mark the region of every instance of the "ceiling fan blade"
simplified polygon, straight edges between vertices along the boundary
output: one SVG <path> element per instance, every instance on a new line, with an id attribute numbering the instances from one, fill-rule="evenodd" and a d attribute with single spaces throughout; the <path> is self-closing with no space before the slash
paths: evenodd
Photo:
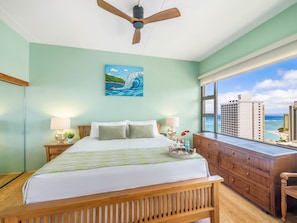
<path id="1" fill-rule="evenodd" d="M 123 18 L 127 20 L 131 23 L 132 23 L 137 20 L 136 19 L 126 14 L 113 6 L 106 2 L 102 0 L 97 0 L 97 2 L 98 6 L 107 11 L 113 14 Z"/>
<path id="2" fill-rule="evenodd" d="M 136 44 L 140 42 L 141 34 L 140 29 L 135 29 L 134 35 L 133 38 L 132 44 Z"/>
<path id="3" fill-rule="evenodd" d="M 145 24 L 149 23 L 156 22 L 164 20 L 171 19 L 177 17 L 179 17 L 181 15 L 178 9 L 176 8 L 170 8 L 172 9 L 168 9 L 155 14 L 151 16 L 140 20 L 141 21 Z"/>

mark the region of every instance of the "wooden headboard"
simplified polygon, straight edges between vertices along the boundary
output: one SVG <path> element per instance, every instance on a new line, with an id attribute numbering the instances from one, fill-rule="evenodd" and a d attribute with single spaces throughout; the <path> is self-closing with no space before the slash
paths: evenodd
<path id="1" fill-rule="evenodd" d="M 90 135 L 91 125 L 78 125 L 79 135 L 80 139 L 84 138 L 85 137 Z"/>
<path id="2" fill-rule="evenodd" d="M 85 137 L 90 135 L 91 125 L 78 125 L 79 135 L 80 139 L 84 138 Z M 160 133 L 161 124 L 157 123 L 158 132 Z"/>

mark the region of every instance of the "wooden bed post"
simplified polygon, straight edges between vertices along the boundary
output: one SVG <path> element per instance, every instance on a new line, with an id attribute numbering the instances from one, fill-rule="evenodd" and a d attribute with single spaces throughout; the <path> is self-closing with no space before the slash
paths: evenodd
<path id="1" fill-rule="evenodd" d="M 212 212 L 211 223 L 220 223 L 220 219 L 219 206 L 219 184 L 220 184 L 219 182 L 215 182 L 214 184 L 213 182 L 212 192 L 213 196 L 212 197 L 212 203 L 214 207 L 214 211 Z"/>

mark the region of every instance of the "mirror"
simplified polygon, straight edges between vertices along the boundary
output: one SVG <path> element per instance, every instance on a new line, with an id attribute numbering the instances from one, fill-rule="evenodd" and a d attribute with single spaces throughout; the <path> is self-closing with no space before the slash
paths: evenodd
<path id="1" fill-rule="evenodd" d="M 25 87 L 2 81 L 0 81 L 0 188 L 7 184 L 25 171 Z"/>

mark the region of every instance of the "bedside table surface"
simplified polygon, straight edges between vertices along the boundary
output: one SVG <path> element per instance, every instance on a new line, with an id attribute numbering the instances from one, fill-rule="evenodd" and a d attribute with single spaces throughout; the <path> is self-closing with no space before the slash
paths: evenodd
<path id="1" fill-rule="evenodd" d="M 43 145 L 46 146 L 64 146 L 69 145 L 67 146 L 72 145 L 77 141 L 75 141 L 72 143 L 71 144 L 66 142 L 64 143 L 58 143 L 54 141 L 52 142 L 51 142 L 47 144 Z"/>

